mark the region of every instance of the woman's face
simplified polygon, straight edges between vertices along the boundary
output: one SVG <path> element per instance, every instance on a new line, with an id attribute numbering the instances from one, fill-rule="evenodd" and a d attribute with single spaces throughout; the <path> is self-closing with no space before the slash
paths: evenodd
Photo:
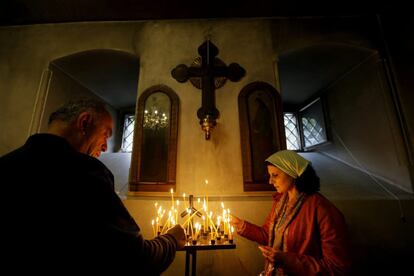
<path id="1" fill-rule="evenodd" d="M 292 177 L 273 165 L 268 165 L 267 167 L 269 175 L 269 184 L 273 185 L 279 193 L 284 193 L 294 188 L 295 186 L 293 177 Z"/>

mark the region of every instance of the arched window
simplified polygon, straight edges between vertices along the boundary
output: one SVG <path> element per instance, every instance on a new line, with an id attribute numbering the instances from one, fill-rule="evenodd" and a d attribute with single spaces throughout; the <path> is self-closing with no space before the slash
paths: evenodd
<path id="1" fill-rule="evenodd" d="M 175 191 L 178 123 L 179 101 L 178 97 L 174 91 L 168 87 L 163 85 L 156 85 L 145 90 L 139 98 L 138 103 L 136 117 L 133 151 L 132 155 L 130 179 L 130 192 L 143 191 L 157 191 L 162 192 L 169 191 L 172 187 Z"/>
<path id="2" fill-rule="evenodd" d="M 280 95 L 275 88 L 268 84 L 263 82 L 255 82 L 249 84 L 242 89 L 238 98 L 242 154 L 243 169 L 244 191 L 258 191 L 273 190 L 274 188 L 268 184 L 267 169 L 265 165 L 264 160 L 273 153 L 279 150 L 286 148 L 286 143 L 283 120 L 281 99 Z"/>

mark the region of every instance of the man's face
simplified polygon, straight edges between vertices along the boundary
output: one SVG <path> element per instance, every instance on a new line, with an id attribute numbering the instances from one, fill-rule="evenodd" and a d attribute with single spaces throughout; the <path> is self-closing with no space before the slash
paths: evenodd
<path id="1" fill-rule="evenodd" d="M 86 151 L 85 153 L 91 156 L 96 158 L 100 156 L 101 152 L 105 152 L 107 149 L 107 139 L 112 135 L 113 121 L 109 114 L 103 114 L 101 115 L 95 115 L 93 124 L 91 125 L 87 135 L 85 143 L 86 143 Z"/>

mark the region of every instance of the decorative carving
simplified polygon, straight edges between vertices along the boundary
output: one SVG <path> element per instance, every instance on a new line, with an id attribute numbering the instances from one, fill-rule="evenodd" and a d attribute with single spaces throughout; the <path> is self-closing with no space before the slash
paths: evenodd
<path id="1" fill-rule="evenodd" d="M 215 106 L 215 89 L 223 86 L 226 79 L 228 79 L 234 82 L 239 81 L 246 73 L 242 67 L 236 63 L 232 63 L 228 66 L 216 57 L 218 54 L 218 48 L 209 40 L 207 40 L 197 48 L 200 55 L 201 63 L 194 61 L 190 68 L 183 64 L 179 65 L 172 70 L 171 74 L 173 78 L 182 83 L 187 81 L 189 78 L 195 87 L 200 86 L 202 91 L 202 106 L 198 109 L 197 114 L 201 126 L 205 133 L 205 139 L 209 141 L 211 132 L 214 127 L 219 116 L 219 112 Z M 199 79 L 200 85 L 193 79 Z"/>

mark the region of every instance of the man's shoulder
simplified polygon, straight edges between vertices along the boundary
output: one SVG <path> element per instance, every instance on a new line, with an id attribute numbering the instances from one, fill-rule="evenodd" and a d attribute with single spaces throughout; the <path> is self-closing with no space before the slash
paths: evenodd
<path id="1" fill-rule="evenodd" d="M 80 167 L 85 169 L 88 170 L 104 171 L 108 173 L 112 174 L 105 164 L 98 159 L 94 157 L 82 153 L 76 152 L 77 157 L 79 164 Z"/>

